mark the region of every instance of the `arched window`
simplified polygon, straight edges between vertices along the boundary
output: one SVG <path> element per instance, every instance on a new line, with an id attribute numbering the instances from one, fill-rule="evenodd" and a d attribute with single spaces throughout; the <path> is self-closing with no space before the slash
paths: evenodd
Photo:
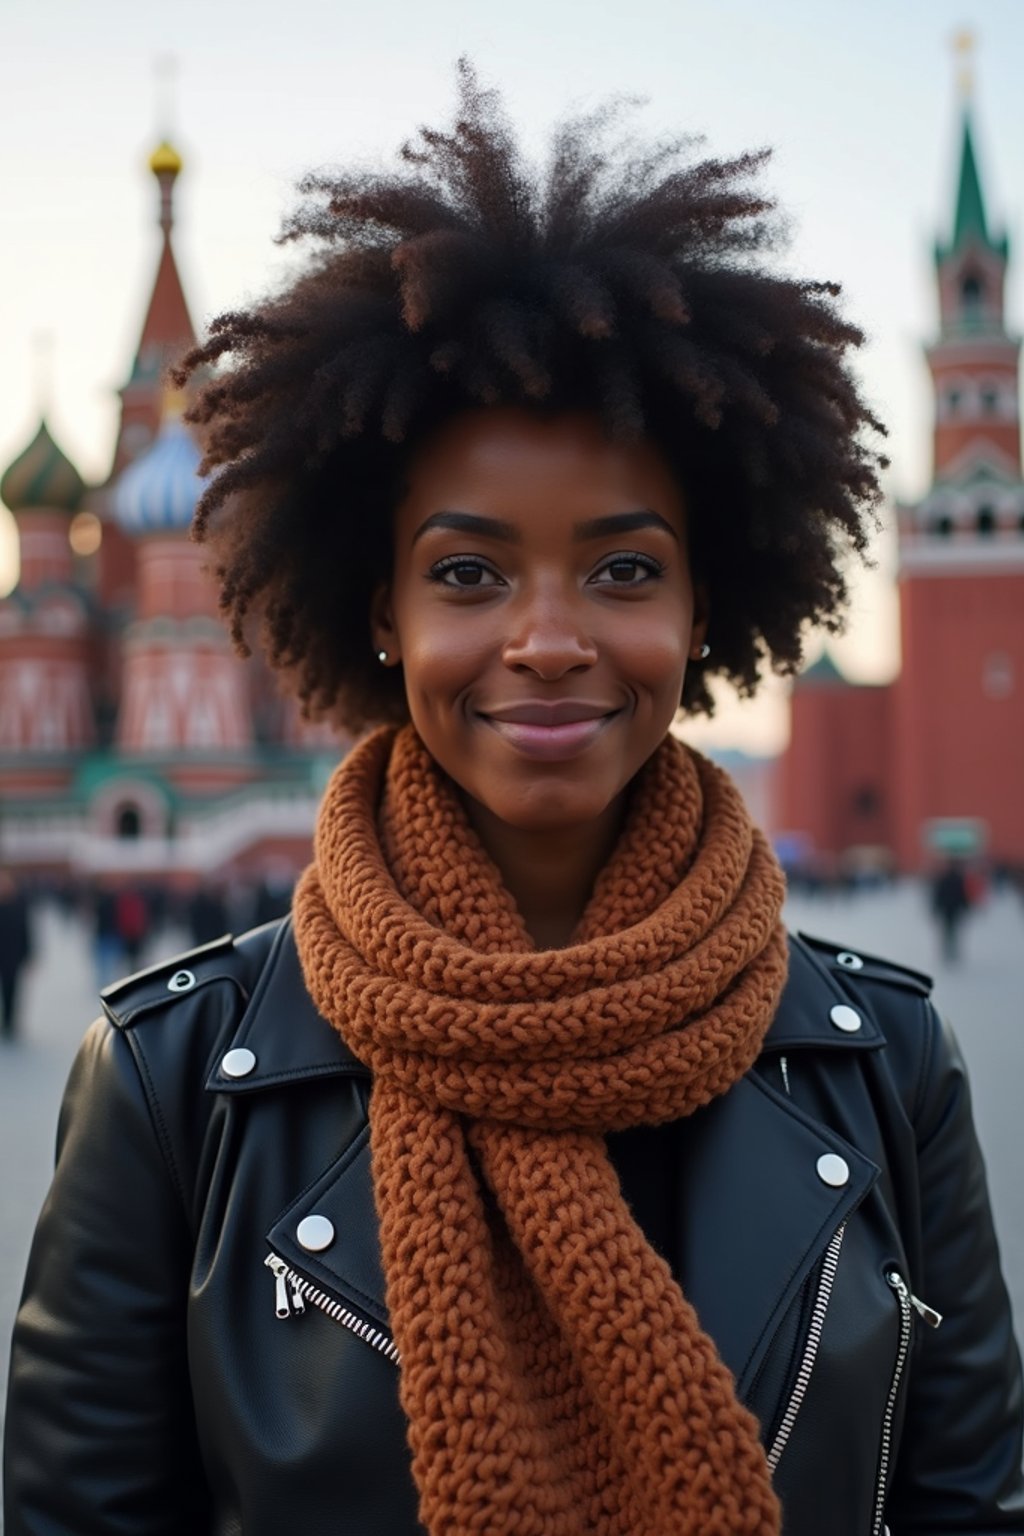
<path id="1" fill-rule="evenodd" d="M 994 416 L 998 414 L 999 408 L 999 391 L 997 386 L 987 382 L 980 388 L 980 402 L 982 414 L 988 416 Z"/>
<path id="2" fill-rule="evenodd" d="M 996 516 L 994 510 L 988 506 L 983 506 L 978 509 L 977 518 L 977 532 L 984 536 L 992 535 L 996 530 Z"/>
<path id="3" fill-rule="evenodd" d="M 950 385 L 945 392 L 945 400 L 946 414 L 950 416 L 956 416 L 960 414 L 963 401 L 963 392 L 958 386 Z"/>
<path id="4" fill-rule="evenodd" d="M 139 838 L 141 831 L 141 818 L 138 808 L 131 804 L 125 804 L 120 807 L 117 813 L 116 824 L 116 833 L 118 838 L 128 840 Z"/>
<path id="5" fill-rule="evenodd" d="M 935 519 L 933 526 L 933 530 L 939 537 L 946 538 L 950 537 L 953 532 L 953 522 L 951 517 L 947 514 L 942 514 Z"/>
<path id="6" fill-rule="evenodd" d="M 975 313 L 981 308 L 984 298 L 984 286 L 980 277 L 975 273 L 971 272 L 964 276 L 961 283 L 961 300 L 965 312 Z"/>

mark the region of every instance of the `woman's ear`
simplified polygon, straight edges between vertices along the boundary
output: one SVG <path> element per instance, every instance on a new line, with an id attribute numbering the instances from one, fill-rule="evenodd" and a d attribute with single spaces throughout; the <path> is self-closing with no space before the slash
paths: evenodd
<path id="1" fill-rule="evenodd" d="M 381 582 L 375 589 L 371 598 L 370 611 L 370 625 L 372 646 L 382 665 L 397 665 L 401 660 L 401 648 L 393 616 L 389 584 Z"/>
<path id="2" fill-rule="evenodd" d="M 699 656 L 702 647 L 705 643 L 710 621 L 710 600 L 707 586 L 699 582 L 694 589 L 694 607 L 690 641 L 690 656 Z"/>

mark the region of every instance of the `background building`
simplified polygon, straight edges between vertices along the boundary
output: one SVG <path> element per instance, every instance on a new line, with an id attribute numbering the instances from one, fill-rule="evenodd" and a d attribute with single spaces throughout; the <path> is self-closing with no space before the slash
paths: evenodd
<path id="1" fill-rule="evenodd" d="M 159 192 L 160 247 L 155 277 L 130 374 L 121 392 L 121 418 L 109 479 L 90 492 L 45 423 L 0 479 L 0 494 L 16 520 L 21 558 L 19 584 L 0 604 L 0 860 L 31 874 L 74 880 L 131 876 L 188 888 L 208 874 L 270 879 L 284 886 L 307 857 L 317 798 L 342 745 L 330 731 L 301 722 L 294 704 L 279 697 L 263 665 L 235 657 L 216 609 L 216 590 L 204 569 L 205 551 L 188 540 L 188 527 L 201 490 L 198 447 L 182 418 L 183 400 L 167 390 L 167 367 L 196 340 L 173 249 L 173 198 L 182 160 L 165 141 L 149 161 Z"/>
<path id="2" fill-rule="evenodd" d="M 918 503 L 897 508 L 902 661 L 898 679 L 883 688 L 848 684 L 826 657 L 799 678 L 792 694 L 792 741 L 780 764 L 776 820 L 785 839 L 826 865 L 877 856 L 905 872 L 926 869 L 942 854 L 978 855 L 996 865 L 1024 868 L 1024 511 L 1018 385 L 1020 339 L 1007 329 L 1004 302 L 1009 240 L 990 226 L 976 157 L 969 102 L 964 108 L 957 190 L 949 236 L 935 245 L 939 333 L 925 351 L 936 395 L 932 486 Z"/>
<path id="3" fill-rule="evenodd" d="M 159 246 L 155 274 L 127 381 L 109 477 L 89 491 L 44 422 L 1 479 L 0 493 L 18 523 L 20 583 L 0 605 L 0 858 L 30 872 L 87 877 L 130 873 L 188 885 L 214 870 L 287 880 L 307 856 L 317 797 L 343 744 L 324 728 L 305 725 L 257 660 L 241 663 L 231 651 L 216 613 L 214 592 L 187 530 L 200 490 L 197 448 L 166 385 L 166 366 L 196 339 L 174 252 L 174 198 L 182 160 L 165 141 L 150 158 L 158 195 Z M 798 679 L 791 700 L 792 742 L 771 775 L 750 764 L 748 789 L 793 862 L 922 870 L 943 850 L 980 854 L 1001 865 L 1024 866 L 1024 710 L 1024 506 L 1017 379 L 1020 341 L 1007 328 L 1003 301 L 1010 244 L 989 224 L 968 103 L 961 124 L 958 182 L 948 232 L 934 249 L 939 329 L 926 351 L 935 397 L 932 484 L 918 503 L 897 508 L 903 669 L 892 685 L 863 687 L 846 682 L 827 655 Z"/>

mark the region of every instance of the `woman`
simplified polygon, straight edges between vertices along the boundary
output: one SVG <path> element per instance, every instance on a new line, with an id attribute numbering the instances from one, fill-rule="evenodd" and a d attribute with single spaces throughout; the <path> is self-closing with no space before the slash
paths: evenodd
<path id="1" fill-rule="evenodd" d="M 318 241 L 317 255 L 281 296 L 220 320 L 187 369 L 226 361 L 194 406 L 217 475 L 198 513 L 238 645 L 259 616 L 268 653 L 312 710 L 332 710 L 349 728 L 390 721 L 351 751 L 330 784 L 292 917 L 110 988 L 68 1085 L 55 1183 L 39 1226 L 14 1345 L 7 1468 L 8 1534 L 190 1531 L 584 1535 L 1022 1531 L 1019 1373 L 962 1069 L 915 972 L 783 934 L 781 872 L 727 777 L 669 733 L 678 709 L 709 712 L 713 673 L 753 693 L 763 664 L 793 670 L 806 624 L 837 625 L 846 549 L 863 550 L 880 460 L 860 435 L 874 427 L 843 360 L 859 335 L 836 314 L 832 289 L 767 272 L 769 204 L 753 184 L 761 157 L 691 163 L 673 146 L 630 157 L 601 150 L 600 117 L 561 133 L 546 178 L 525 169 L 496 105 L 465 69 L 455 130 L 424 133 L 398 173 L 313 179 L 287 236 Z"/>

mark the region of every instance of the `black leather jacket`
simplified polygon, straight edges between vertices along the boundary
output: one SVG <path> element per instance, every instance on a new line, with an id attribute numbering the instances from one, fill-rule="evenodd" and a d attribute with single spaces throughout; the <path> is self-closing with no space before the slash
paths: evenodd
<path id="1" fill-rule="evenodd" d="M 111 989 L 75 1063 L 62 1112 L 56 1177 L 39 1223 L 14 1340 L 6 1446 L 6 1536 L 216 1535 L 411 1536 L 418 1530 L 380 1268 L 368 1157 L 368 1074 L 315 1012 L 303 986 L 288 923 L 213 944 Z M 657 1137 L 667 1256 L 763 1427 L 789 1536 L 867 1536 L 888 1524 L 894 1536 L 1023 1531 L 1020 1374 L 960 1058 L 929 1003 L 927 979 L 890 965 L 794 939 L 789 983 L 759 1064 L 726 1095 L 692 1117 L 640 1136 Z M 302 1247 L 298 1226 L 311 1213 L 328 1218 L 334 1241 L 317 1252 Z M 944 1315 L 933 1329 L 914 1297 Z"/>

